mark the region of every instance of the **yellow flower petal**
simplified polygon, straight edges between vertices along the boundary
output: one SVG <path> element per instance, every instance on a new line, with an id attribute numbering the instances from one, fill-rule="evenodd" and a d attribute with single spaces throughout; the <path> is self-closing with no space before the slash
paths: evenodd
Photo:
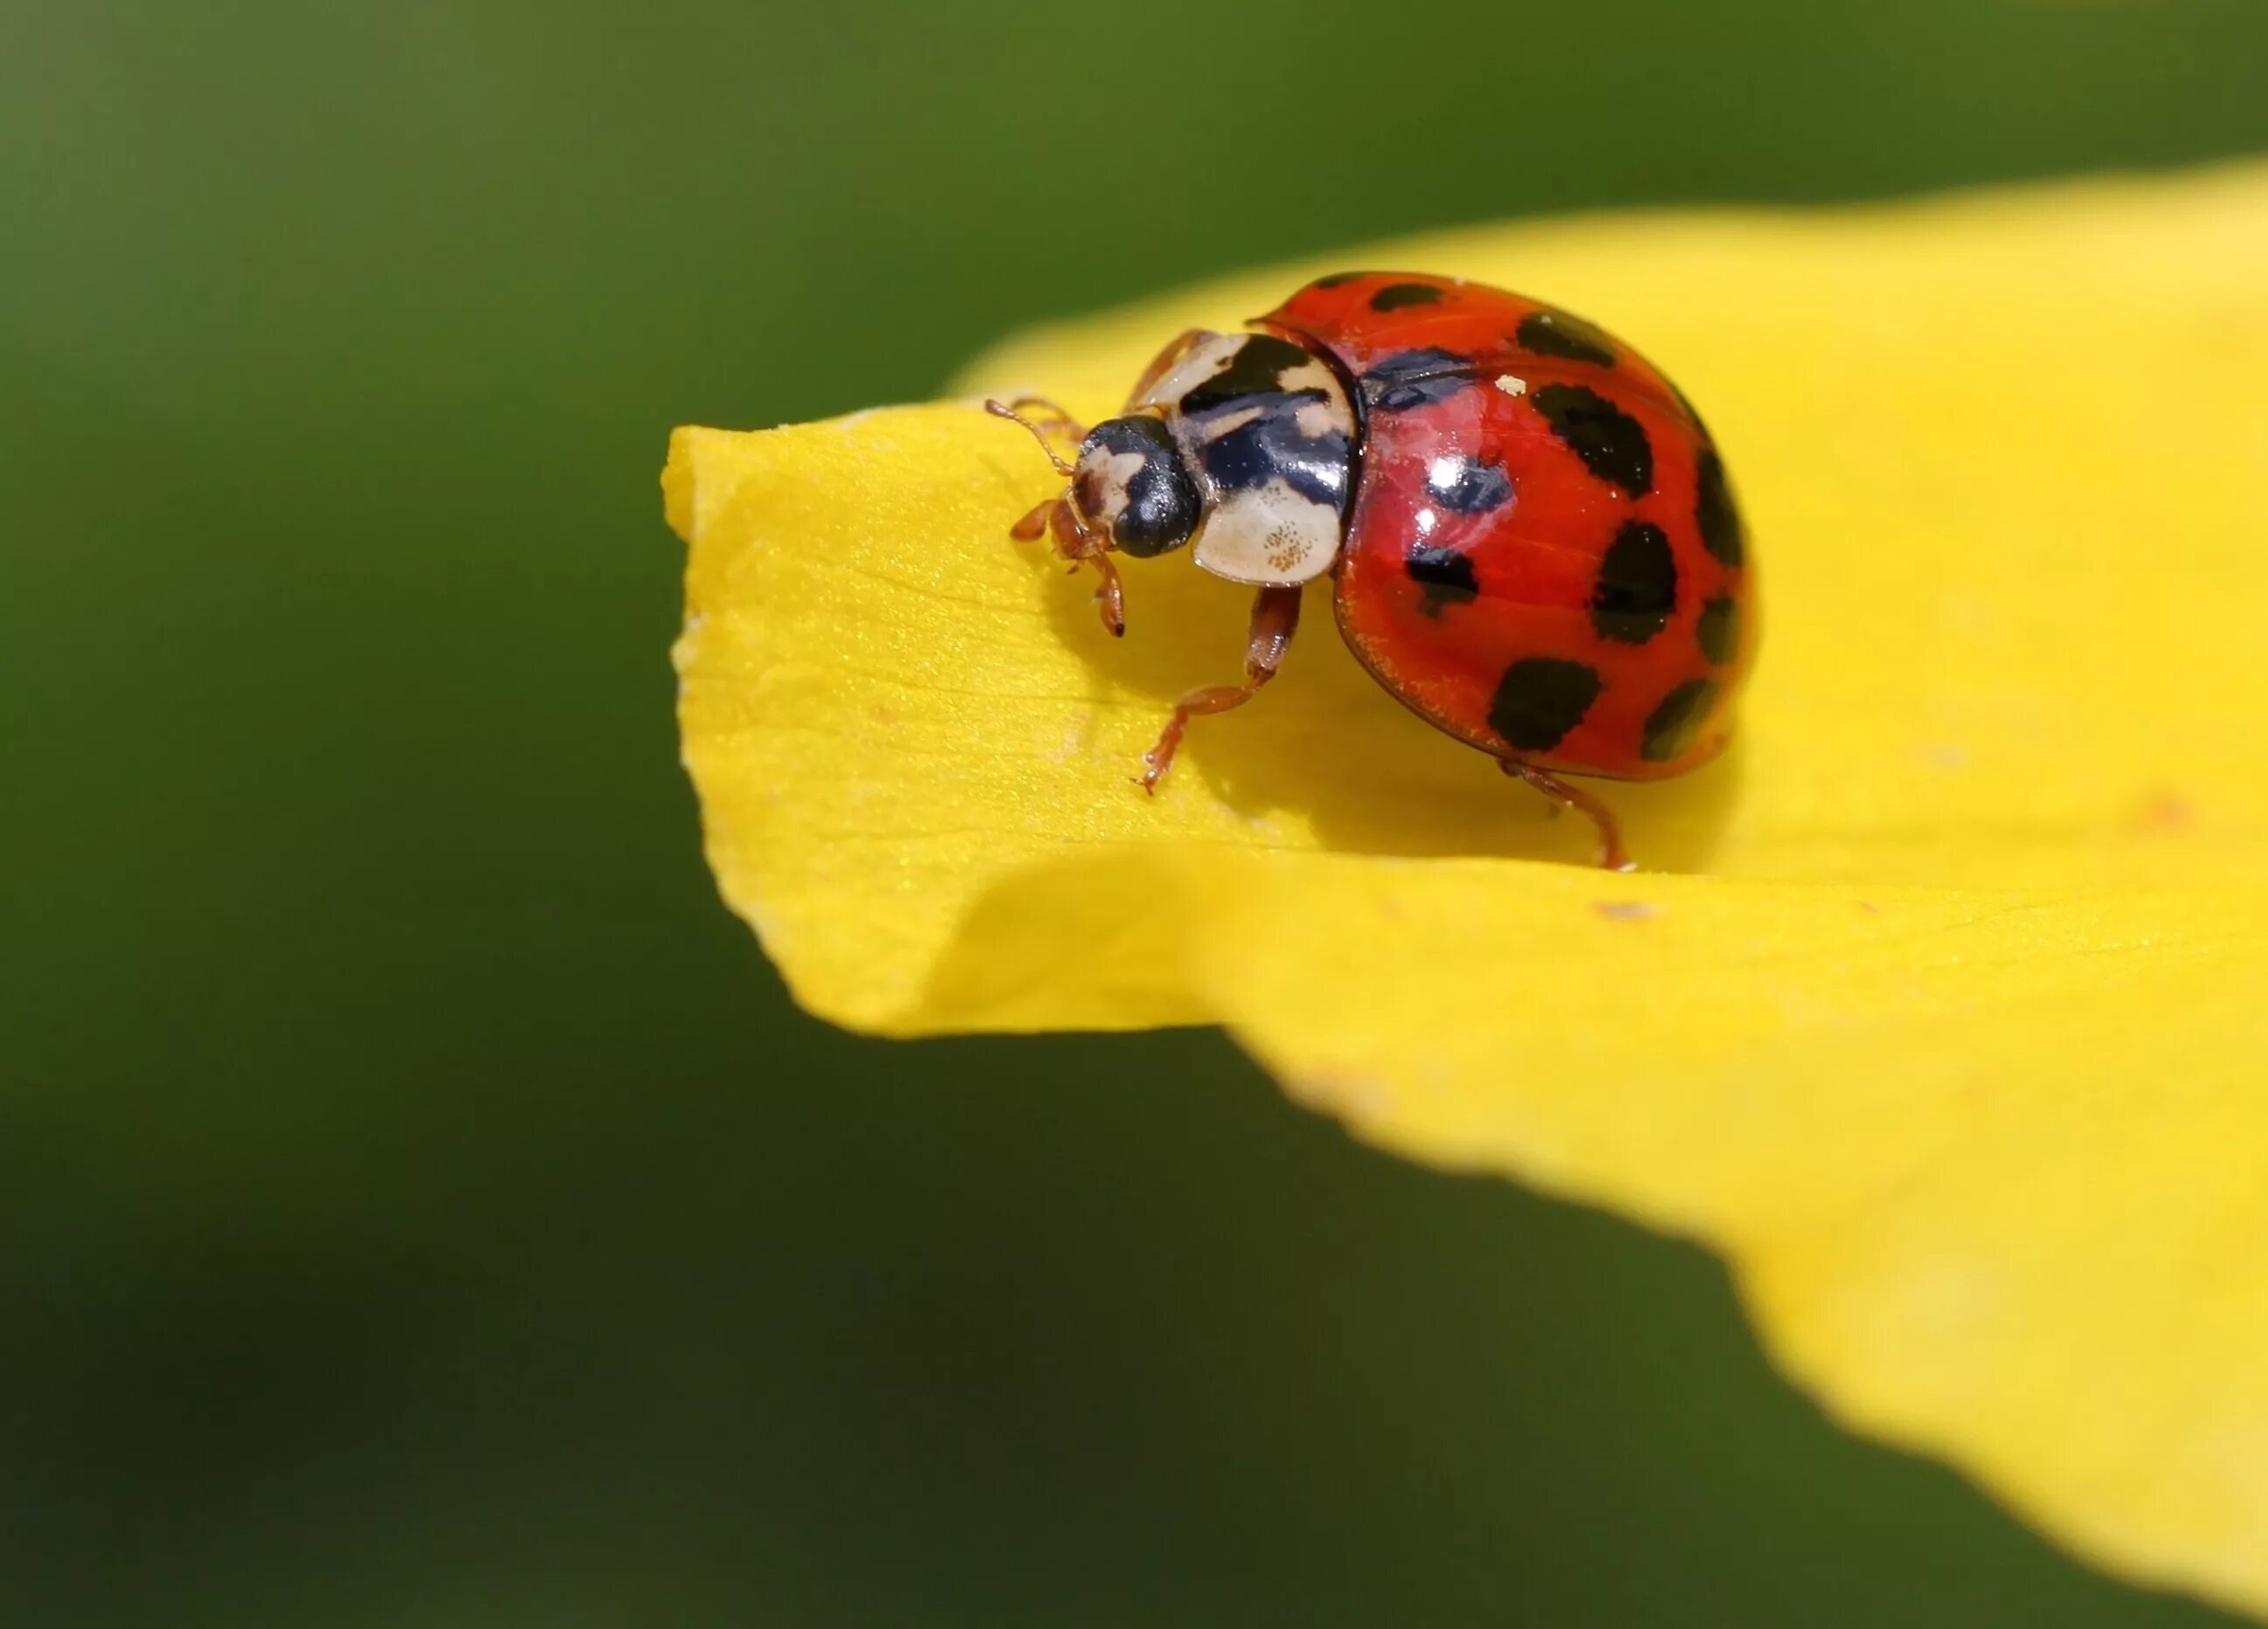
<path id="1" fill-rule="evenodd" d="M 1647 875 L 1614 877 L 1578 865 L 1588 838 L 1400 708 L 1355 666 L 1316 606 L 1277 685 L 1236 715 L 1202 721 L 1156 799 L 1130 783 L 1174 693 L 1238 671 L 1246 596 L 1173 558 L 1128 565 L 1128 637 L 1106 637 L 1079 579 L 1004 529 L 1057 484 L 1023 435 L 958 402 L 751 435 L 681 430 L 665 478 L 670 522 L 691 544 L 681 719 L 714 870 L 807 1007 L 883 1033 L 1224 1023 L 1304 1100 L 1416 1159 L 1502 1170 L 1707 1240 L 1726 1252 L 1774 1353 L 1845 1419 L 1958 1462 L 2048 1529 L 2104 1564 L 2268 1610 L 2268 167 L 2167 181 L 2094 183 L 1838 213 L 1621 217 L 1442 235 L 1342 258 L 1459 272 L 1553 299 L 1630 334 L 1704 406 L 1741 485 L 1769 596 L 1769 631 L 1734 752 L 1680 781 L 1607 788 Z M 978 365 L 970 386 L 1033 385 L 1102 414 L 1165 337 L 1263 311 L 1318 264 L 1237 279 L 1014 343 Z"/>

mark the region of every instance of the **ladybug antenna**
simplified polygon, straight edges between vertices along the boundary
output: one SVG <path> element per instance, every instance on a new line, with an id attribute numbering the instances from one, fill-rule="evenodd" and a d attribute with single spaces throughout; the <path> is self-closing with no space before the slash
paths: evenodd
<path id="1" fill-rule="evenodd" d="M 983 405 L 990 415 L 1017 423 L 1029 432 L 1058 473 L 1067 478 L 1076 473 L 1075 466 L 1062 458 L 1049 443 L 1042 427 L 1022 415 L 1018 409 L 1029 404 L 1050 407 L 1057 429 L 1068 432 L 1079 428 L 1060 408 L 1032 398 L 1020 398 L 1012 404 L 988 399 Z"/>

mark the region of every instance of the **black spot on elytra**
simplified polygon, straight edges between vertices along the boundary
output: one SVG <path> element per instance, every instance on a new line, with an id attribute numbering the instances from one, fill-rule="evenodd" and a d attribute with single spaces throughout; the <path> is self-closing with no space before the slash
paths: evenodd
<path id="1" fill-rule="evenodd" d="M 1641 520 L 1624 523 L 1602 557 L 1591 601 L 1592 624 L 1602 638 L 1632 644 L 1644 644 L 1665 627 L 1676 603 L 1677 575 L 1674 555 L 1666 534 L 1657 526 Z"/>
<path id="2" fill-rule="evenodd" d="M 1285 395 L 1281 381 L 1285 373 L 1312 362 L 1311 355 L 1299 345 L 1272 335 L 1255 334 L 1245 338 L 1226 369 L 1190 387 L 1179 400 L 1180 410 L 1193 415 L 1250 406 L 1254 397 Z M 1304 400 L 1324 400 L 1322 391 L 1297 393 Z"/>
<path id="3" fill-rule="evenodd" d="M 1612 367 L 1617 356 L 1610 341 L 1593 325 L 1565 312 L 1545 307 L 1532 312 L 1521 321 L 1515 334 L 1516 343 L 1524 349 L 1538 355 Z"/>
<path id="4" fill-rule="evenodd" d="M 1467 357 L 1437 348 L 1422 348 L 1390 354 L 1370 366 L 1361 379 L 1366 403 L 1373 410 L 1407 411 L 1444 400 L 1475 383 L 1474 363 Z"/>
<path id="5" fill-rule="evenodd" d="M 1368 304 L 1373 312 L 1387 312 L 1409 307 L 1439 304 L 1444 297 L 1444 290 L 1434 285 L 1412 283 L 1398 283 L 1384 286 L 1373 294 Z"/>
<path id="6" fill-rule="evenodd" d="M 1697 623 L 1696 638 L 1704 655 L 1711 663 L 1720 665 L 1730 663 L 1737 654 L 1740 635 L 1738 602 L 1727 595 L 1711 598 L 1705 604 Z"/>
<path id="7" fill-rule="evenodd" d="M 1712 702 L 1718 686 L 1713 679 L 1697 679 L 1683 682 L 1670 691 L 1646 718 L 1642 730 L 1641 756 L 1649 762 L 1675 760 L 1690 748 L 1695 732 Z"/>
<path id="8" fill-rule="evenodd" d="M 1412 544 L 1405 554 L 1405 572 L 1423 590 L 1422 613 L 1438 620 L 1447 606 L 1469 603 L 1478 594 L 1478 585 L 1472 558 L 1454 549 Z"/>
<path id="9" fill-rule="evenodd" d="M 1696 459 L 1696 520 L 1705 546 L 1712 555 L 1728 567 L 1740 567 L 1744 561 L 1744 528 L 1733 498 L 1723 463 L 1713 447 L 1703 446 Z"/>
<path id="10" fill-rule="evenodd" d="M 1609 400 L 1581 385 L 1554 384 L 1537 388 L 1528 398 L 1561 440 L 1573 451 L 1594 477 L 1613 484 L 1632 497 L 1650 493 L 1653 483 L 1653 451 L 1643 426 Z"/>
<path id="11" fill-rule="evenodd" d="M 1429 495 L 1445 508 L 1463 514 L 1486 513 L 1501 506 L 1513 495 L 1513 479 L 1500 467 L 1493 463 L 1445 457 L 1433 462 L 1429 470 L 1427 487 Z"/>
<path id="12" fill-rule="evenodd" d="M 1580 723 L 1602 690 L 1601 676 L 1585 663 L 1557 658 L 1528 658 L 1511 664 L 1498 684 L 1489 712 L 1489 725 L 1515 752 L 1543 752 L 1556 746 Z"/>

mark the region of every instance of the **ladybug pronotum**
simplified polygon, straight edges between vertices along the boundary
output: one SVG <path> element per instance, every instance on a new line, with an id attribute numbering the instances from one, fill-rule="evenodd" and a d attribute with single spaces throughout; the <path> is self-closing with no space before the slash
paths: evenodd
<path id="1" fill-rule="evenodd" d="M 1120 415 L 1086 430 L 1036 398 L 986 406 L 1034 431 L 1076 437 L 1075 461 L 1048 451 L 1070 484 L 1012 528 L 1020 539 L 1050 535 L 1062 556 L 1097 569 L 1102 620 L 1114 635 L 1125 627 L 1114 553 L 1143 559 L 1188 547 L 1199 568 L 1257 589 L 1241 685 L 1199 687 L 1182 696 L 1145 763 L 1145 789 L 1165 775 L 1191 717 L 1240 707 L 1274 675 L 1296 629 L 1304 583 L 1329 575 L 1341 635 L 1383 688 L 1431 723 L 1497 759 L 1503 770 L 1595 823 L 1602 865 L 1631 870 L 1612 811 L 1565 774 L 1653 780 L 1690 770 L 1722 750 L 1756 635 L 1744 532 L 1720 458 L 1699 415 L 1665 377 L 1618 340 L 1553 306 L 1486 286 L 1425 275 L 1351 272 L 1314 281 L 1241 334 L 1189 331 L 1169 344 L 1140 378 Z"/>

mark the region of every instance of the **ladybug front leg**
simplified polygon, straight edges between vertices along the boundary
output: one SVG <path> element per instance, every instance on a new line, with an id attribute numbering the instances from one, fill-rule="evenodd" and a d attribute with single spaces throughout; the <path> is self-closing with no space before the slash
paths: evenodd
<path id="1" fill-rule="evenodd" d="M 1101 580 L 1094 597 L 1104 627 L 1116 638 L 1125 633 L 1123 587 L 1114 563 L 1108 558 L 1107 540 L 1083 529 L 1069 500 L 1054 502 L 1046 523 L 1060 554 L 1071 562 L 1074 573 L 1082 563 L 1091 566 Z M 1029 523 L 1034 517 L 1028 515 L 1020 525 Z"/>
<path id="2" fill-rule="evenodd" d="M 1034 541 L 1046 534 L 1061 500 L 1051 498 L 1042 502 L 1019 519 L 1010 529 L 1010 537 L 1020 541 Z"/>
<path id="3" fill-rule="evenodd" d="M 1585 789 L 1535 767 L 1508 757 L 1498 761 L 1504 773 L 1528 785 L 1562 808 L 1573 808 L 1592 821 L 1599 837 L 1598 864 L 1604 869 L 1622 872 L 1637 869 L 1624 849 L 1616 818 L 1606 803 Z"/>
<path id="4" fill-rule="evenodd" d="M 1242 685 L 1206 686 L 1189 691 L 1180 699 L 1155 745 L 1145 755 L 1145 771 L 1138 782 L 1150 792 L 1168 770 L 1191 717 L 1225 712 L 1241 705 L 1274 676 L 1297 627 L 1301 601 L 1301 588 L 1296 585 L 1263 587 L 1256 596 L 1250 621 L 1246 661 L 1247 681 Z"/>

